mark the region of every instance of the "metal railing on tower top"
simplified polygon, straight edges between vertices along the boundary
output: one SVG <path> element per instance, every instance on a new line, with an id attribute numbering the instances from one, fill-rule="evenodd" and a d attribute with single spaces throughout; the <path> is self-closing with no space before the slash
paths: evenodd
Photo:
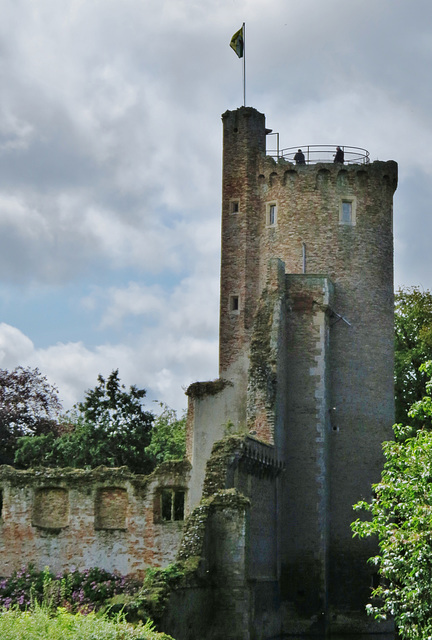
<path id="1" fill-rule="evenodd" d="M 336 145 L 305 145 L 278 150 L 267 149 L 266 155 L 276 158 L 283 158 L 288 161 L 295 163 L 294 157 L 300 148 L 304 155 L 306 164 L 329 163 L 333 163 L 336 150 Z M 370 161 L 370 155 L 368 150 L 359 147 L 347 146 L 340 146 L 344 153 L 344 164 L 368 164 Z"/>

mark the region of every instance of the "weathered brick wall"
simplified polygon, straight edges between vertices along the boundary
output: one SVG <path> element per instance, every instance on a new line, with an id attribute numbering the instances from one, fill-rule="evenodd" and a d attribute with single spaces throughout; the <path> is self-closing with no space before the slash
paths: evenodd
<path id="1" fill-rule="evenodd" d="M 265 151 L 265 139 L 264 116 L 253 109 L 244 107 L 234 112 L 227 112 L 222 116 L 224 129 L 222 203 L 222 250 L 221 273 L 220 336 L 220 353 L 219 372 L 221 377 L 245 377 L 247 372 L 247 359 L 244 348 L 250 337 L 258 298 L 259 240 L 258 218 L 253 214 L 259 203 L 256 187 L 260 157 Z M 238 309 L 229 308 L 234 295 L 238 300 Z M 239 210 L 233 212 L 233 205 L 236 201 Z"/>
<path id="2" fill-rule="evenodd" d="M 90 471 L 64 469 L 33 471 L 19 471 L 7 466 L 0 467 L 0 489 L 2 496 L 2 507 L 0 521 L 0 575 L 7 576 L 29 562 L 41 569 L 48 565 L 55 572 L 74 567 L 81 569 L 98 566 L 107 570 L 142 576 L 147 566 L 165 566 L 174 560 L 182 536 L 183 520 L 163 520 L 160 508 L 161 490 L 185 490 L 189 480 L 189 463 L 165 463 L 149 476 L 132 475 L 126 468 L 116 469 L 101 468 Z"/>

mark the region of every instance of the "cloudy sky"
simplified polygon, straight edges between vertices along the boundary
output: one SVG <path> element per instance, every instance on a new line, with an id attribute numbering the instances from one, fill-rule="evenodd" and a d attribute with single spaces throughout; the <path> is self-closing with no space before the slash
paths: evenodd
<path id="1" fill-rule="evenodd" d="M 368 148 L 372 158 L 399 162 L 399 186 L 395 196 L 395 285 L 416 285 L 432 289 L 432 81 L 432 0 L 27 0 L 0 0 L 0 367 L 37 366 L 59 389 L 65 408 L 82 399 L 85 389 L 95 386 L 97 377 L 119 367 L 121 380 L 148 389 L 148 399 L 162 401 L 179 410 L 187 406 L 183 390 L 191 381 L 217 378 L 218 291 L 219 287 L 221 163 L 221 114 L 243 103 L 241 63 L 229 46 L 232 34 L 246 22 L 247 104 L 266 114 L 268 127 L 280 133 L 281 147 L 311 144 L 342 144 Z"/>

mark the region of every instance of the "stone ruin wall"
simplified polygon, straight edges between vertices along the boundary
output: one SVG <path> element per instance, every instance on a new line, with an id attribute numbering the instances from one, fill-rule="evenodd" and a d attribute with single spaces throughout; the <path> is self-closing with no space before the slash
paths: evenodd
<path id="1" fill-rule="evenodd" d="M 19 471 L 7 466 L 0 467 L 0 491 L 1 503 L 0 526 L 0 575 L 6 577 L 29 563 L 42 570 L 46 565 L 55 572 L 76 568 L 80 570 L 97 566 L 111 572 L 142 577 L 147 567 L 164 566 L 174 561 L 182 536 L 184 520 L 164 519 L 161 502 L 163 490 L 168 498 L 185 492 L 189 479 L 189 463 L 163 463 L 149 476 L 133 475 L 126 468 L 112 469 L 102 467 L 89 471 L 73 469 L 51 469 Z"/>
<path id="2" fill-rule="evenodd" d="M 277 530 L 280 525 L 277 499 L 284 467 L 272 446 L 258 441 L 254 437 L 237 434 L 226 436 L 214 444 L 206 469 L 202 503 L 189 515 L 178 557 L 179 562 L 195 561 L 196 570 L 193 577 L 190 576 L 172 592 L 161 625 L 164 631 L 177 638 L 223 638 L 227 640 L 248 640 L 252 637 L 275 637 L 283 633 L 282 618 L 277 596 L 279 569 Z"/>

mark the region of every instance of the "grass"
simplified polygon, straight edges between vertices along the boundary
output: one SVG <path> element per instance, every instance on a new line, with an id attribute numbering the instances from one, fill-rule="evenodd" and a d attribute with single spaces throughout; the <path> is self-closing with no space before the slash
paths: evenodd
<path id="1" fill-rule="evenodd" d="M 114 618 L 109 618 L 105 615 L 100 615 L 93 613 L 87 615 L 73 614 L 63 609 L 58 609 L 54 615 L 44 606 L 34 605 L 33 609 L 26 611 L 21 611 L 16 607 L 0 610 L 0 640 L 171 640 L 169 636 L 156 632 L 152 623 L 141 624 L 133 626 L 125 621 L 123 616 L 119 614 Z"/>

